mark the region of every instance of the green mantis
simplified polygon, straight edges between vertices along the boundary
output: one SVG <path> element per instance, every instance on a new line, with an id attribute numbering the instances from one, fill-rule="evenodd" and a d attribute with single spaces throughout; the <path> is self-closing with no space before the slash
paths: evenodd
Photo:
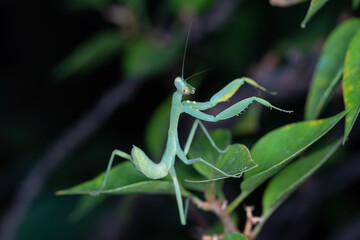
<path id="1" fill-rule="evenodd" d="M 245 83 L 247 83 L 261 90 L 265 91 L 267 90 L 253 80 L 245 77 L 234 80 L 227 85 L 210 98 L 208 102 L 182 101 L 183 95 L 195 94 L 195 88 L 186 82 L 183 77 L 176 77 L 174 83 L 176 90 L 172 97 L 170 117 L 170 123 L 166 145 L 161 161 L 156 163 L 149 159 L 145 153 L 140 148 L 133 146 L 130 154 L 124 152 L 119 150 L 114 150 L 109 161 L 102 186 L 97 192 L 91 192 L 92 195 L 100 194 L 106 185 L 107 179 L 115 157 L 118 156 L 130 160 L 139 172 L 151 179 L 160 179 L 170 174 L 173 181 L 181 223 L 182 225 L 186 225 L 186 212 L 184 209 L 180 187 L 174 166 L 176 156 L 185 164 L 190 165 L 199 162 L 203 163 L 214 169 L 224 175 L 224 177 L 241 177 L 238 175 L 232 175 L 225 172 L 209 163 L 205 160 L 201 158 L 188 159 L 187 155 L 189 151 L 196 130 L 198 126 L 202 129 L 213 147 L 220 153 L 225 153 L 227 149 L 222 150 L 217 147 L 210 135 L 201 121 L 215 122 L 233 117 L 238 115 L 246 109 L 251 103 L 256 102 L 268 107 L 285 112 L 293 112 L 280 109 L 272 105 L 266 100 L 256 97 L 247 98 L 236 103 L 215 116 L 204 113 L 203 111 L 211 108 L 222 102 L 226 101 L 231 98 L 240 87 Z M 178 126 L 179 118 L 182 112 L 192 116 L 196 119 L 190 132 L 184 148 L 181 147 L 178 137 Z"/>

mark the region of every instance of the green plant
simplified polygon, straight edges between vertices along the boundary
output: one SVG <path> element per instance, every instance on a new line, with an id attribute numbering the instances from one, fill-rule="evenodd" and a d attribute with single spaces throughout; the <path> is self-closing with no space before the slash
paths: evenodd
<path id="1" fill-rule="evenodd" d="M 335 28 L 329 36 L 324 47 L 316 68 L 306 104 L 305 115 L 306 121 L 285 125 L 268 133 L 257 141 L 250 150 L 251 158 L 258 166 L 246 172 L 240 185 L 241 192 L 238 197 L 227 206 L 222 187 L 223 181 L 197 183 L 186 181 L 186 179 L 200 180 L 213 178 L 213 170 L 200 163 L 189 166 L 176 166 L 180 183 L 183 188 L 180 193 L 185 197 L 189 197 L 201 210 L 214 212 L 224 224 L 224 233 L 239 231 L 230 216 L 233 211 L 242 203 L 244 199 L 268 179 L 272 178 L 266 187 L 263 198 L 263 204 L 262 222 L 252 231 L 252 225 L 257 224 L 259 219 L 248 217 L 251 227 L 242 231 L 249 239 L 255 238 L 265 222 L 282 202 L 303 182 L 311 176 L 320 166 L 324 164 L 348 137 L 360 110 L 359 62 L 360 40 L 360 19 L 353 18 Z M 132 166 L 128 161 L 117 165 L 109 171 L 106 189 L 106 193 L 113 194 L 148 193 L 175 194 L 171 180 L 168 176 L 160 180 L 151 181 L 134 170 Z M 237 156 L 235 150 L 228 155 L 218 152 L 208 142 L 204 136 L 199 136 L 194 142 L 193 147 L 188 153 L 194 158 L 200 157 L 221 170 L 221 164 L 227 163 Z M 333 89 L 342 76 L 342 81 L 345 110 L 335 116 L 323 119 L 318 119 L 326 104 L 330 101 Z M 343 139 L 336 140 L 315 150 L 309 147 L 320 139 L 338 123 L 345 116 L 345 133 Z M 65 191 L 62 193 L 75 193 L 79 191 L 97 191 L 102 185 L 104 174 L 94 179 Z M 211 133 L 212 138 L 219 148 L 224 148 L 230 144 L 231 134 L 225 130 L 219 130 Z M 302 24 L 303 28 L 311 18 L 327 1 L 311 1 L 310 7 Z M 82 202 L 92 207 L 100 201 L 84 196 Z M 159 118 L 166 118 L 168 112 L 167 108 L 162 108 L 153 116 Z M 163 146 L 162 140 L 167 133 L 162 133 L 156 146 Z M 224 239 L 240 239 L 244 236 L 233 235 L 224 237 Z M 199 199 L 192 191 L 204 193 L 204 200 Z M 151 128 L 157 127 L 155 123 L 149 126 L 151 133 Z M 222 167 L 229 167 L 229 171 L 233 170 L 230 164 Z M 353 1 L 355 7 L 359 1 Z M 154 68 L 149 67 L 144 73 Z"/>

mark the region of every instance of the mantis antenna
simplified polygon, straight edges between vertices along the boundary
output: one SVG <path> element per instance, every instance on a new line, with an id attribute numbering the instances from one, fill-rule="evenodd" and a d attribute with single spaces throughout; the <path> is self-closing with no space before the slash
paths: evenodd
<path id="1" fill-rule="evenodd" d="M 186 54 L 187 48 L 189 37 L 191 30 L 192 26 L 192 22 L 191 21 L 189 28 L 186 40 L 184 52 L 182 64 L 182 79 L 184 79 L 184 66 Z"/>
<path id="2" fill-rule="evenodd" d="M 196 73 L 185 79 L 185 81 L 186 81 L 192 78 L 193 77 L 194 77 L 203 73 L 207 72 L 211 70 L 214 70 L 210 68 L 208 69 L 206 69 L 197 73 Z"/>

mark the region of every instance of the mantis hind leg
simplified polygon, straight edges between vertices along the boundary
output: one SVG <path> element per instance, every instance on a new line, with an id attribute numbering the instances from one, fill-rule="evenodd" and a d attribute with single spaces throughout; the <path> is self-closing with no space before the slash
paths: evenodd
<path id="1" fill-rule="evenodd" d="M 189 200 L 187 198 L 185 205 L 185 211 L 184 209 L 181 192 L 180 187 L 176 174 L 174 167 L 171 167 L 169 171 L 173 181 L 174 185 L 176 198 L 179 212 L 181 224 L 183 225 L 187 225 L 186 224 L 187 213 Z"/>
<path id="2" fill-rule="evenodd" d="M 101 188 L 95 193 L 92 195 L 98 195 L 105 188 L 108 176 L 112 166 L 115 156 L 117 156 L 130 160 L 134 165 L 137 170 L 144 175 L 152 179 L 157 179 L 165 177 L 168 173 L 169 170 L 173 163 L 175 153 L 176 145 L 174 138 L 169 138 L 167 146 L 167 149 L 166 149 L 162 159 L 159 163 L 155 163 L 149 159 L 143 151 L 139 148 L 135 146 L 132 147 L 131 155 L 119 150 L 114 150 L 111 155 L 107 168 L 103 182 Z"/>
<path id="3" fill-rule="evenodd" d="M 205 127 L 200 120 L 196 119 L 191 130 L 185 145 L 184 151 L 182 151 L 180 146 L 178 142 L 177 155 L 179 159 L 183 161 L 186 165 L 190 165 L 199 162 L 201 162 L 212 168 L 227 177 L 238 177 L 226 173 L 213 165 L 210 163 L 201 158 L 188 159 L 186 156 L 190 148 L 197 127 L 199 124 L 201 128 L 204 132 L 211 144 L 219 153 L 223 153 L 226 152 L 229 147 L 229 146 L 225 149 L 223 150 L 219 149 L 219 148 L 211 137 L 209 133 Z"/>
<path id="4" fill-rule="evenodd" d="M 200 162 L 203 163 L 212 168 L 218 172 L 224 175 L 224 177 L 228 177 L 239 178 L 242 176 L 240 175 L 232 175 L 225 172 L 218 168 L 212 164 L 199 157 L 200 158 L 186 159 L 182 158 L 178 155 L 181 160 L 187 165 L 192 165 L 192 164 Z"/>
<path id="5" fill-rule="evenodd" d="M 104 179 L 101 187 L 98 191 L 98 192 L 93 195 L 97 195 L 105 188 L 108 176 L 112 166 L 115 156 L 117 156 L 130 160 L 132 160 L 130 155 L 122 151 L 118 150 L 113 150 L 109 161 L 107 167 Z"/>

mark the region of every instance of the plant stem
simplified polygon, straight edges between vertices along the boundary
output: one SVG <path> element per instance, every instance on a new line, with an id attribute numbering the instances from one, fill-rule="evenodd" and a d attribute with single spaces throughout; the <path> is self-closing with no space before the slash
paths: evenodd
<path id="1" fill-rule="evenodd" d="M 240 232 L 235 223 L 229 214 L 226 214 L 224 210 L 225 210 L 226 202 L 224 203 L 217 199 L 214 195 L 208 194 L 205 193 L 206 202 L 202 202 L 201 208 L 206 211 L 213 212 L 221 221 L 223 223 L 225 235 L 226 234 L 233 232 Z"/>
<path id="2" fill-rule="evenodd" d="M 231 202 L 227 208 L 226 207 L 225 213 L 227 214 L 231 214 L 238 206 L 249 194 L 251 192 L 241 192 L 237 198 Z"/>

